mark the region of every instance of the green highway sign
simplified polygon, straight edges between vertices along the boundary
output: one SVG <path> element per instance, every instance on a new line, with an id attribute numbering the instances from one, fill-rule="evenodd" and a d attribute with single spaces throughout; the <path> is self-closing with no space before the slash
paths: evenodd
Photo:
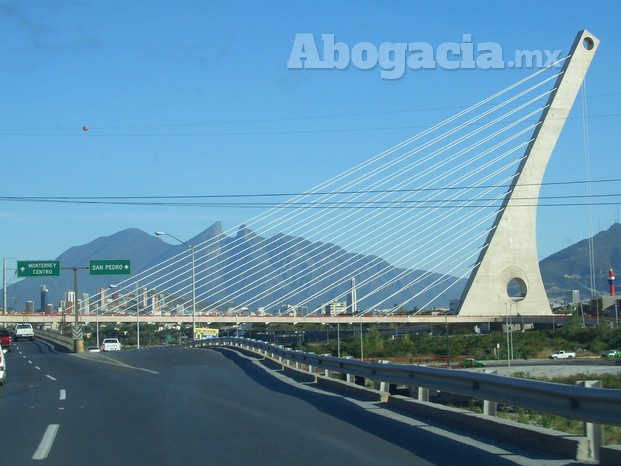
<path id="1" fill-rule="evenodd" d="M 50 260 L 26 261 L 21 261 L 17 260 L 17 277 L 51 277 L 60 276 L 60 261 Z"/>
<path id="2" fill-rule="evenodd" d="M 89 269 L 90 275 L 128 275 L 131 273 L 130 260 L 120 259 L 122 260 L 90 260 Z"/>

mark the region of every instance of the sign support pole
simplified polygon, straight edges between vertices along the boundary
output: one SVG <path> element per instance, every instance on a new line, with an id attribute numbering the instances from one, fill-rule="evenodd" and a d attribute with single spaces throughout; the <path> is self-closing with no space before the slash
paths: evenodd
<path id="1" fill-rule="evenodd" d="M 84 344 L 83 337 L 81 333 L 77 333 L 79 328 L 79 308 L 78 287 L 77 270 L 88 270 L 90 267 L 72 267 L 67 269 L 73 270 L 74 276 L 74 290 L 75 300 L 73 304 L 74 318 L 74 326 L 73 330 L 74 334 L 74 353 L 80 353 L 84 352 Z"/>

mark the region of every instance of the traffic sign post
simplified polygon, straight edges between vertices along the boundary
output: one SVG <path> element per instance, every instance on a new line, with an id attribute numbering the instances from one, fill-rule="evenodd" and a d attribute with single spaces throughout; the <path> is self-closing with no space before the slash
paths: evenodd
<path id="1" fill-rule="evenodd" d="M 60 261 L 52 260 L 24 261 L 17 260 L 17 277 L 53 277 L 60 276 Z"/>
<path id="2" fill-rule="evenodd" d="M 120 259 L 122 260 L 90 260 L 89 271 L 90 275 L 127 275 L 131 274 L 131 269 L 130 260 Z"/>

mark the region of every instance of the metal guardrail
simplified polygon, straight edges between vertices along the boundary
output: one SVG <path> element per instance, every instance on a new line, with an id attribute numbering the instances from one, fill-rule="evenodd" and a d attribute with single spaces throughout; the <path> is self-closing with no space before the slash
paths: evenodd
<path id="1" fill-rule="evenodd" d="M 241 347 L 264 355 L 268 354 L 293 363 L 305 364 L 311 371 L 318 369 L 367 378 L 377 382 L 381 382 L 433 389 L 475 398 L 558 415 L 567 418 L 596 424 L 621 425 L 621 390 L 583 387 L 502 376 L 494 374 L 410 365 L 374 363 L 301 352 L 255 340 L 240 338 L 229 337 L 191 342 L 185 345 L 195 347 L 208 346 L 228 346 Z"/>

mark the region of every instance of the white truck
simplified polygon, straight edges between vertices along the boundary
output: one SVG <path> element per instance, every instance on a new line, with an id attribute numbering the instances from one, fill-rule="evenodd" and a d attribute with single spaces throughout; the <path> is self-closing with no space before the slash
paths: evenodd
<path id="1" fill-rule="evenodd" d="M 574 352 L 568 352 L 561 350 L 554 353 L 549 356 L 550 359 L 572 359 L 576 357 L 576 353 Z"/>
<path id="2" fill-rule="evenodd" d="M 121 345 L 118 339 L 116 338 L 105 338 L 102 343 L 101 346 L 101 351 L 121 351 Z"/>
<path id="3" fill-rule="evenodd" d="M 34 338 L 34 331 L 32 325 L 29 323 L 21 323 L 16 325 L 14 332 L 13 342 L 17 342 L 20 339 L 28 339 L 32 341 Z"/>

